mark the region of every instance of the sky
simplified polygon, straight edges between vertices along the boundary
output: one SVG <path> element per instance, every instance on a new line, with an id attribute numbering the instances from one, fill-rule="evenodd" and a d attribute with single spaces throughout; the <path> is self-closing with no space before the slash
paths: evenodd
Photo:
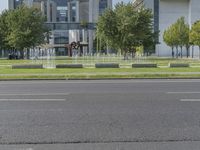
<path id="1" fill-rule="evenodd" d="M 3 10 L 8 8 L 8 0 L 0 0 L 0 12 Z M 128 2 L 131 0 L 113 0 L 113 5 L 114 5 L 119 2 L 121 1 Z"/>

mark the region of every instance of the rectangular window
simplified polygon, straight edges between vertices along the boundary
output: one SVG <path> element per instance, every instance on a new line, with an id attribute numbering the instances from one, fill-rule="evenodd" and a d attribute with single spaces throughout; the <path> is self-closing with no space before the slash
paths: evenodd
<path id="1" fill-rule="evenodd" d="M 105 10 L 108 6 L 107 3 L 108 3 L 107 0 L 99 0 L 99 14 L 102 15 Z"/>
<path id="2" fill-rule="evenodd" d="M 15 9 L 19 6 L 23 4 L 24 0 L 15 0 L 14 3 L 14 7 Z"/>

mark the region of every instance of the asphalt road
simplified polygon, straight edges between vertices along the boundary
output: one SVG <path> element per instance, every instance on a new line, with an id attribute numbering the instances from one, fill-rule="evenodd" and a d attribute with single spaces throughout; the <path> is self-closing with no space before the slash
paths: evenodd
<path id="1" fill-rule="evenodd" d="M 0 82 L 0 150 L 64 150 L 68 149 L 81 150 L 100 150 L 104 149 L 113 150 L 147 150 L 158 150 L 156 149 L 169 150 L 173 149 L 180 150 L 200 150 L 200 80 L 107 80 L 100 80 L 98 81 L 16 81 Z"/>

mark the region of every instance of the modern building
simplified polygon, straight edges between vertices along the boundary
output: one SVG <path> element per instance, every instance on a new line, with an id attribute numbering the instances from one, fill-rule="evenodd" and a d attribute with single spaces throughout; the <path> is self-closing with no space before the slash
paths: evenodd
<path id="1" fill-rule="evenodd" d="M 158 30 L 160 31 L 159 42 L 161 43 L 156 46 L 156 55 L 159 56 L 171 56 L 171 50 L 163 41 L 163 36 L 164 30 L 168 28 L 171 24 L 175 23 L 177 19 L 183 16 L 190 26 L 191 27 L 193 23 L 200 19 L 200 0 L 133 0 L 133 3 L 136 8 L 141 6 L 142 5 L 143 5 L 148 8 L 152 9 L 152 10 L 154 14 L 154 28 L 157 32 Z M 197 50 L 196 50 L 194 55 L 198 56 L 199 55 Z M 186 49 L 185 51 L 184 50 L 186 56 Z"/>
<path id="2" fill-rule="evenodd" d="M 16 9 L 19 5 L 24 4 L 28 6 L 38 7 L 46 17 L 46 25 L 52 30 L 50 39 L 50 43 L 56 48 L 57 55 L 69 55 L 68 51 L 68 47 L 66 45 L 72 42 L 77 42 L 79 41 L 83 43 L 88 46 L 83 48 L 83 53 L 92 53 L 94 49 L 93 43 L 95 36 L 95 26 L 98 20 L 99 15 L 101 15 L 106 8 L 112 8 L 112 0 L 9 0 L 9 9 Z"/>

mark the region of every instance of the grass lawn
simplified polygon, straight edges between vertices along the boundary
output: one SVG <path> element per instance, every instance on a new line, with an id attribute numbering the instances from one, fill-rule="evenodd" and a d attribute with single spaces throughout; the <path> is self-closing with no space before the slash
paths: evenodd
<path id="1" fill-rule="evenodd" d="M 200 68 L 159 68 L 145 69 L 147 68 L 139 69 L 126 68 L 112 69 L 97 69 L 93 68 L 75 69 L 15 69 L 4 68 L 0 69 L 0 79 L 68 79 L 72 79 L 76 78 L 81 79 L 86 79 L 90 78 L 94 79 L 101 78 L 200 78 Z"/>
<path id="2" fill-rule="evenodd" d="M 11 69 L 12 64 L 29 64 L 36 63 L 40 64 L 41 63 L 45 64 L 47 62 L 39 60 L 35 62 L 30 60 L 0 60 L 0 79 L 74 79 L 76 78 L 81 79 L 85 79 L 92 78 L 90 79 L 105 78 L 200 78 L 200 62 L 198 59 L 194 60 L 195 59 L 181 59 L 159 58 L 150 58 L 138 61 L 137 59 L 126 61 L 119 59 L 112 59 L 109 61 L 109 59 L 100 60 L 95 60 L 92 58 L 88 58 L 88 60 L 84 60 L 83 58 L 75 60 L 70 58 L 60 59 L 55 60 L 55 64 L 79 63 L 83 64 L 88 68 L 78 69 Z M 119 63 L 123 68 L 115 69 L 98 69 L 94 68 L 94 63 L 102 63 L 104 62 L 112 62 Z M 131 68 L 131 63 L 141 63 L 139 62 L 146 63 L 157 63 L 160 68 Z M 190 68 L 168 68 L 162 66 L 168 66 L 168 63 L 190 63 L 192 67 Z"/>

